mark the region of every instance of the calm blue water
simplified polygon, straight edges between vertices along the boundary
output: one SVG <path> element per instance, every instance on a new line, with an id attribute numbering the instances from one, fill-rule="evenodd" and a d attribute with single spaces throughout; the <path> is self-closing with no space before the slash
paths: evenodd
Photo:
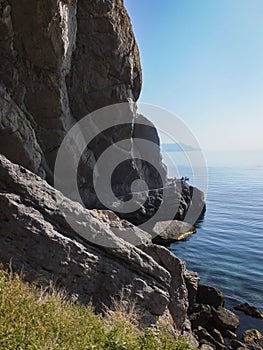
<path id="1" fill-rule="evenodd" d="M 187 268 L 197 272 L 201 278 L 201 282 L 216 286 L 225 294 L 227 307 L 231 308 L 239 303 L 247 302 L 263 310 L 263 180 L 263 166 L 252 166 L 250 167 L 209 167 L 208 173 L 207 213 L 196 234 L 185 240 L 171 245 L 170 249 L 179 257 L 186 261 Z M 242 316 L 242 325 L 239 329 L 255 327 L 263 332 L 263 322 Z"/>

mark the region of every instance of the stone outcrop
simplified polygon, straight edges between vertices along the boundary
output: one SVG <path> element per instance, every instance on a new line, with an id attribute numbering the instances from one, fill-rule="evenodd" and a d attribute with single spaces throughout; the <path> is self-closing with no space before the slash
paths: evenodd
<path id="1" fill-rule="evenodd" d="M 114 213 L 107 211 L 88 210 L 64 197 L 39 177 L 22 167 L 13 164 L 0 154 L 0 252 L 1 262 L 7 266 L 11 263 L 14 270 L 23 272 L 27 280 L 41 283 L 51 280 L 55 281 L 58 287 L 62 287 L 71 295 L 81 302 L 86 304 L 91 300 L 99 311 L 104 303 L 110 307 L 113 297 L 118 297 L 122 291 L 131 300 L 135 300 L 139 309 L 150 323 L 154 323 L 156 316 L 161 315 L 168 308 L 175 323 L 177 331 L 182 332 L 189 323 L 187 318 L 188 298 L 186 283 L 187 276 L 185 264 L 165 248 L 153 245 L 148 234 L 128 222 L 119 219 Z M 77 225 L 79 235 L 75 232 L 61 211 L 62 207 L 70 213 L 72 221 Z"/>
<path id="2" fill-rule="evenodd" d="M 110 104 L 124 102 L 138 99 L 141 87 L 141 70 L 138 49 L 133 34 L 129 18 L 123 6 L 123 1 L 114 0 L 97 2 L 81 0 L 77 1 L 29 0 L 0 0 L 0 10 L 1 38 L 0 43 L 1 61 L 0 78 L 15 102 L 22 110 L 28 112 L 30 121 L 36 133 L 36 138 L 43 151 L 44 157 L 49 170 L 53 170 L 57 150 L 66 132 L 76 121 L 94 110 Z"/>
<path id="3" fill-rule="evenodd" d="M 186 269 L 185 263 L 164 247 L 152 243 L 152 236 L 129 222 L 121 219 L 113 212 L 106 210 L 89 210 L 65 197 L 41 178 L 19 165 L 15 165 L 0 154 L 0 260 L 7 267 L 11 265 L 13 270 L 23 273 L 25 279 L 40 285 L 50 284 L 50 280 L 54 281 L 57 287 L 61 287 L 75 300 L 85 303 L 92 301 L 97 311 L 101 311 L 104 305 L 111 307 L 114 299 L 123 298 L 135 302 L 142 321 L 145 325 L 154 325 L 158 317 L 164 314 L 173 321 L 173 335 L 184 334 L 196 337 L 202 349 L 226 349 L 225 338 L 236 338 L 235 332 L 239 323 L 238 316 L 223 307 L 224 299 L 221 292 L 216 288 L 200 284 L 198 275 Z M 263 343 L 259 332 L 246 332 L 246 345 L 253 338 L 257 345 Z M 239 340 L 231 343 L 233 349 Z"/>
<path id="4" fill-rule="evenodd" d="M 0 152 L 14 162 L 24 166 L 47 180 L 53 186 L 54 169 L 57 153 L 63 139 L 71 127 L 87 114 L 106 106 L 118 103 L 130 103 L 124 118 L 116 109 L 116 120 L 121 124 L 100 132 L 100 126 L 96 119 L 91 119 L 87 129 L 93 131 L 96 138 L 88 144 L 78 164 L 78 182 L 82 200 L 87 208 L 108 209 L 107 205 L 99 201 L 93 185 L 93 177 L 96 162 L 102 151 L 122 140 L 127 140 L 125 149 L 115 148 L 128 159 L 118 166 L 113 175 L 111 184 L 113 191 L 121 201 L 130 196 L 132 182 L 137 179 L 144 180 L 152 191 L 148 194 L 144 205 L 139 201 L 140 209 L 133 213 L 121 213 L 121 216 L 135 224 L 141 224 L 153 216 L 163 200 L 162 190 L 155 190 L 167 185 L 166 170 L 161 159 L 158 134 L 153 124 L 137 112 L 134 103 L 139 98 L 142 82 L 142 75 L 138 48 L 134 37 L 130 20 L 121 0 L 98 1 L 74 0 L 20 0 L 0 0 Z M 189 186 L 174 186 L 169 190 L 170 198 L 176 219 L 184 219 L 190 206 L 201 213 L 204 206 L 203 194 Z M 150 141 L 150 146 L 145 147 L 134 141 L 137 137 Z M 98 177 L 105 172 L 106 165 L 103 169 L 96 169 Z M 143 159 L 150 159 L 154 159 L 154 167 Z M 188 222 L 193 223 L 198 218 L 189 216 Z M 117 206 L 115 211 L 119 214 L 122 208 Z M 81 129 L 78 139 L 81 139 Z"/>

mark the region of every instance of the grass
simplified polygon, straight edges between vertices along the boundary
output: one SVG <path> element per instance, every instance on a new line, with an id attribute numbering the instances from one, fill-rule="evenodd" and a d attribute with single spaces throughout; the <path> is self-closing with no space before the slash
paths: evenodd
<path id="1" fill-rule="evenodd" d="M 174 350 L 191 350 L 186 340 L 182 338 L 176 340 L 164 331 L 148 329 L 142 331 L 136 326 L 134 309 L 130 308 L 126 315 L 118 306 L 115 311 L 107 310 L 105 316 L 95 314 L 91 305 L 83 306 L 67 299 L 64 293 L 58 292 L 53 288 L 42 290 L 22 281 L 17 274 L 11 274 L 0 268 L 0 350 L 112 350 L 155 350 L 159 349 Z"/>

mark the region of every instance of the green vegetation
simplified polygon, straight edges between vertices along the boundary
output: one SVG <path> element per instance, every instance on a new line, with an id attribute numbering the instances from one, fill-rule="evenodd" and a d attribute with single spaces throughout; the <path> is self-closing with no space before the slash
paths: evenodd
<path id="1" fill-rule="evenodd" d="M 96 315 L 91 306 L 83 306 L 68 300 L 63 293 L 57 292 L 52 288 L 47 292 L 21 281 L 18 275 L 11 275 L 0 268 L 0 350 L 7 350 L 105 350 L 155 350 L 159 349 L 176 350 L 184 350 L 191 349 L 184 339 L 174 339 L 163 331 L 148 329 L 141 331 L 132 321 L 132 313 L 124 315 L 122 311 L 107 312 L 107 316 Z"/>

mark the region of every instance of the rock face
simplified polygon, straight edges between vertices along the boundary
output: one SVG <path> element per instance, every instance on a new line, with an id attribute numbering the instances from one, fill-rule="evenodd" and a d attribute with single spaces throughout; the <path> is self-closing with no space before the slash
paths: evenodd
<path id="1" fill-rule="evenodd" d="M 156 316 L 162 315 L 167 307 L 175 323 L 177 331 L 182 332 L 188 323 L 187 312 L 189 303 L 186 282 L 188 276 L 185 264 L 165 248 L 151 244 L 149 235 L 131 224 L 121 220 L 113 213 L 106 211 L 87 210 L 75 202 L 70 201 L 57 192 L 42 179 L 20 166 L 14 165 L 4 157 L 0 155 L 0 254 L 1 262 L 8 266 L 11 261 L 13 270 L 22 271 L 29 281 L 40 282 L 53 280 L 81 302 L 86 303 L 92 300 L 97 309 L 101 311 L 102 304 L 111 305 L 112 297 L 118 297 L 122 290 L 126 297 L 137 302 L 138 307 L 147 317 L 148 322 L 153 323 Z M 61 205 L 69 212 L 80 233 L 78 236 L 61 211 Z M 123 232 L 129 232 L 126 237 Z M 135 247 L 134 242 L 140 247 Z"/>
<path id="2" fill-rule="evenodd" d="M 142 77 L 139 54 L 129 18 L 121 0 L 60 0 L 56 1 L 28 0 L 0 0 L 0 152 L 14 162 L 24 166 L 47 180 L 53 186 L 54 166 L 58 150 L 64 137 L 73 125 L 87 114 L 106 106 L 123 102 L 130 103 L 124 118 L 118 115 L 118 107 L 116 111 L 116 119 L 121 125 L 112 127 L 100 133 L 100 126 L 93 118 L 87 128 L 94 131 L 95 139 L 88 144 L 79 162 L 78 175 L 79 190 L 86 208 L 108 208 L 105 204 L 99 201 L 93 185 L 93 178 L 95 165 L 101 153 L 110 146 L 122 140 L 127 140 L 125 149 L 120 150 L 128 160 L 118 166 L 112 177 L 112 188 L 117 197 L 124 201 L 131 191 L 131 183 L 137 179 L 145 180 L 150 190 L 166 186 L 166 170 L 162 163 L 159 146 L 159 138 L 154 125 L 136 111 L 136 106 L 132 103 L 138 99 L 141 89 Z M 190 205 L 195 206 L 201 212 L 204 205 L 202 193 L 189 187 L 182 191 L 177 185 L 171 192 L 171 203 L 179 203 L 175 218 L 183 220 Z M 157 190 L 148 194 L 145 205 L 140 205 L 141 209 L 131 215 L 125 212 L 122 216 L 136 224 L 142 223 L 154 214 L 162 201 L 162 193 Z M 137 138 L 142 138 L 151 142 L 157 147 L 143 147 L 133 140 Z M 144 160 L 150 155 L 157 169 Z M 95 168 L 98 176 L 105 172 L 106 164 L 104 169 Z M 116 212 L 121 209 L 117 207 Z"/>
<path id="3" fill-rule="evenodd" d="M 21 110 L 29 112 L 28 118 L 36 132 L 35 138 L 40 145 L 49 170 L 53 169 L 56 152 L 65 133 L 76 121 L 92 111 L 106 105 L 138 99 L 141 87 L 141 70 L 138 49 L 133 34 L 129 18 L 123 6 L 123 1 L 89 1 L 81 0 L 77 1 L 29 0 L 13 1 L 1 0 L 0 5 L 1 43 L 1 59 L 0 78 L 15 102 Z"/>

